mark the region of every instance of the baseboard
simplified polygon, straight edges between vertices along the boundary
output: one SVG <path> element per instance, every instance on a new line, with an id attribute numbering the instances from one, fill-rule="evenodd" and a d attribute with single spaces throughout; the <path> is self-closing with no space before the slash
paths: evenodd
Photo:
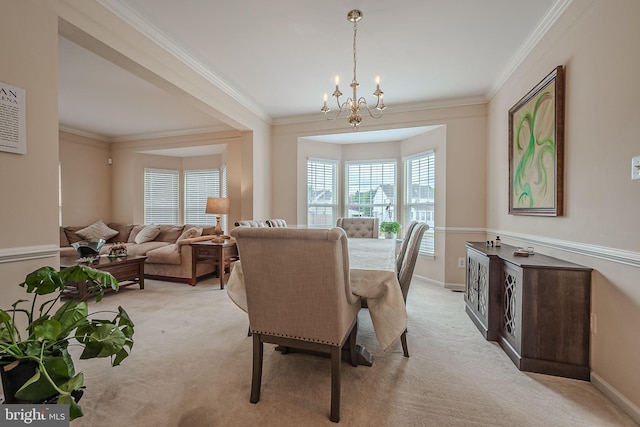
<path id="1" fill-rule="evenodd" d="M 632 418 L 636 423 L 640 424 L 640 408 L 632 402 L 621 393 L 605 381 L 595 373 L 591 371 L 591 383 L 615 404 Z"/>
<path id="2" fill-rule="evenodd" d="M 450 283 L 446 283 L 415 274 L 414 273 L 414 277 L 424 282 L 447 289 L 458 292 L 462 292 L 466 291 L 466 286 L 463 282 L 463 284 Z"/>
<path id="3" fill-rule="evenodd" d="M 459 292 L 465 292 L 466 290 L 466 284 L 462 283 L 463 284 L 451 283 L 445 283 L 444 286 L 444 288 L 454 291 Z"/>

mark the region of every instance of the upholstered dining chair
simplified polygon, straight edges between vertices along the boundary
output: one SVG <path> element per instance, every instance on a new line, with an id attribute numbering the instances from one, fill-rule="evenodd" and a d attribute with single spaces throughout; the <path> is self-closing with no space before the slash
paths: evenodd
<path id="1" fill-rule="evenodd" d="M 396 260 L 396 270 L 399 272 L 401 268 L 406 252 L 408 245 L 410 236 L 414 227 L 419 224 L 419 221 L 411 221 L 407 226 L 404 234 L 404 238 L 402 241 Z"/>
<path id="2" fill-rule="evenodd" d="M 348 237 L 353 238 L 378 238 L 379 234 L 379 222 L 378 218 L 360 217 L 354 218 L 338 218 L 337 221 L 336 226 L 345 230 Z"/>
<path id="3" fill-rule="evenodd" d="M 356 353 L 357 316 L 360 308 L 360 297 L 351 293 L 347 238 L 346 233 L 340 228 L 325 229 L 266 228 L 236 227 L 229 233 L 236 239 L 246 293 L 247 309 L 253 340 L 253 365 L 250 403 L 257 403 L 260 398 L 264 343 L 276 344 L 289 348 L 331 354 L 331 404 L 330 421 L 339 422 L 340 410 L 341 370 L 342 348 L 347 342 L 352 365 L 357 366 Z"/>
<path id="4" fill-rule="evenodd" d="M 402 263 L 398 271 L 398 279 L 402 292 L 405 303 L 406 304 L 407 297 L 414 271 L 420 247 L 424 233 L 428 230 L 429 226 L 425 223 L 418 222 L 412 229 L 410 235 L 406 236 L 405 238 L 408 242 L 403 258 Z M 409 357 L 406 334 L 408 333 L 406 329 L 401 336 L 401 341 L 404 357 Z"/>
<path id="5" fill-rule="evenodd" d="M 287 227 L 287 224 L 285 220 L 283 219 L 268 219 L 266 222 L 269 227 Z"/>

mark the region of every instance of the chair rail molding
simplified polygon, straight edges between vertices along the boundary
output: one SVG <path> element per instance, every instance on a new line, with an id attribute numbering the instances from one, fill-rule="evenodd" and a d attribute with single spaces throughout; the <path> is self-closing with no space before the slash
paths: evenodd
<path id="1" fill-rule="evenodd" d="M 509 238 L 535 245 L 541 246 L 581 255 L 636 267 L 640 267 L 640 252 L 636 252 L 608 247 L 570 241 L 519 233 L 515 233 L 502 230 L 497 230 L 487 229 L 486 232 L 491 235 L 500 235 L 502 239 Z"/>
<path id="2" fill-rule="evenodd" d="M 10 248 L 0 248 L 0 263 L 5 263 L 44 258 L 55 257 L 59 255 L 60 247 L 55 245 L 39 245 L 37 246 L 18 247 Z"/>

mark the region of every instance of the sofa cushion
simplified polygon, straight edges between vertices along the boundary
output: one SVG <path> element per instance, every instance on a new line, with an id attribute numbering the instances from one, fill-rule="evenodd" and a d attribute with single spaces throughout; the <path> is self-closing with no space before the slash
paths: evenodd
<path id="1" fill-rule="evenodd" d="M 165 264 L 180 265 L 182 261 L 181 254 L 179 250 L 177 250 L 177 244 L 169 244 L 169 245 L 159 248 L 147 251 L 146 256 L 147 256 L 146 263 L 157 264 Z"/>
<path id="2" fill-rule="evenodd" d="M 127 242 L 132 229 L 133 225 L 129 224 L 113 223 L 108 223 L 108 226 L 113 229 L 118 231 L 118 234 L 108 240 L 108 243 L 112 243 Z"/>
<path id="3" fill-rule="evenodd" d="M 207 225 L 189 224 L 185 224 L 184 229 L 186 230 L 194 227 L 202 229 L 201 235 L 214 235 L 215 226 Z"/>
<path id="4" fill-rule="evenodd" d="M 166 242 L 160 242 L 152 241 L 139 244 L 133 243 L 126 243 L 128 257 L 129 256 L 146 256 L 149 251 L 169 245 Z M 105 255 L 109 253 L 111 245 L 105 245 L 101 248 L 100 253 L 101 255 Z"/>
<path id="5" fill-rule="evenodd" d="M 70 245 L 70 243 L 67 237 L 65 232 L 64 227 L 60 226 L 59 229 L 60 248 L 65 247 L 69 247 Z"/>
<path id="6" fill-rule="evenodd" d="M 184 225 L 166 225 L 162 224 L 164 225 L 160 225 L 160 231 L 154 240 L 159 241 L 170 243 L 175 243 L 178 238 L 184 230 Z"/>
<path id="7" fill-rule="evenodd" d="M 77 231 L 86 227 L 82 226 L 75 226 L 71 227 L 67 226 L 69 227 L 64 227 L 64 232 L 67 238 L 69 245 L 86 239 L 76 234 L 76 230 Z"/>
<path id="8" fill-rule="evenodd" d="M 67 247 L 61 247 L 60 250 L 60 257 L 78 257 L 78 253 L 77 252 L 74 248 L 70 246 L 65 246 Z"/>
<path id="9" fill-rule="evenodd" d="M 185 229 L 181 235 L 180 235 L 176 241 L 176 243 L 182 240 L 200 236 L 202 235 L 202 228 L 196 227 L 186 228 L 185 226 Z"/>
<path id="10" fill-rule="evenodd" d="M 151 225 L 146 226 L 135 236 L 134 241 L 135 243 L 139 244 L 152 241 L 157 237 L 161 230 L 159 225 L 153 224 L 149 224 Z"/>
<path id="11" fill-rule="evenodd" d="M 118 231 L 110 228 L 101 220 L 99 220 L 90 225 L 75 232 L 75 234 L 81 237 L 85 240 L 92 241 L 96 241 L 100 239 L 105 239 L 105 241 L 117 235 Z"/>

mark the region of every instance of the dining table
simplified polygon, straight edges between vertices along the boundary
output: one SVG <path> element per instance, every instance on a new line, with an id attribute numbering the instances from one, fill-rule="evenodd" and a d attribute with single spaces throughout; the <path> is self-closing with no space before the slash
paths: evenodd
<path id="1" fill-rule="evenodd" d="M 385 351 L 398 340 L 407 327 L 407 314 L 405 304 L 396 271 L 396 259 L 397 243 L 395 239 L 355 238 L 348 238 L 348 248 L 351 292 L 366 300 L 369 313 L 377 340 L 382 350 Z M 227 293 L 230 299 L 241 309 L 246 312 L 247 308 L 246 296 L 241 261 L 236 261 L 227 283 Z M 367 350 L 360 346 L 359 351 L 362 364 L 369 366 L 372 362 L 372 358 Z"/>

